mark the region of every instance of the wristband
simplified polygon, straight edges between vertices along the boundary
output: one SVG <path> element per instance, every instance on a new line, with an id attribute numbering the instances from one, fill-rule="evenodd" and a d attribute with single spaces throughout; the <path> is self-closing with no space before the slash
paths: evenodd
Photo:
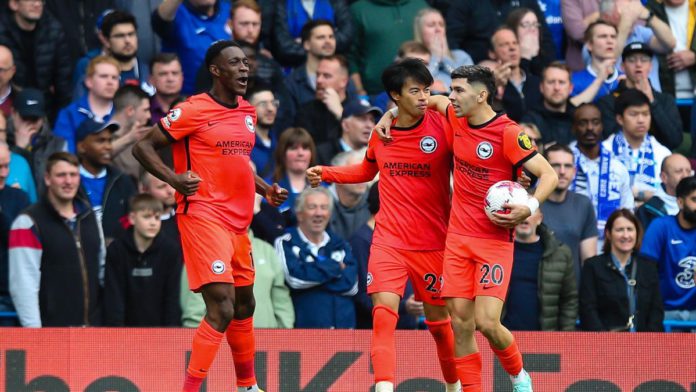
<path id="1" fill-rule="evenodd" d="M 539 202 L 535 197 L 531 196 L 527 201 L 526 205 L 528 206 L 531 212 L 530 216 L 531 215 L 532 215 L 536 212 L 539 207 L 540 203 Z"/>

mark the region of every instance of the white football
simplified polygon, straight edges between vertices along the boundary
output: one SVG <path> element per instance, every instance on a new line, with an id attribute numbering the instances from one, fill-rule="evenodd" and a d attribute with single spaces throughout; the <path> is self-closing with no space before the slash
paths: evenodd
<path id="1" fill-rule="evenodd" d="M 529 197 L 527 191 L 519 183 L 511 181 L 499 181 L 491 186 L 488 190 L 484 202 L 484 209 L 490 213 L 507 213 L 510 211 L 503 208 L 503 205 L 508 204 L 526 204 Z"/>

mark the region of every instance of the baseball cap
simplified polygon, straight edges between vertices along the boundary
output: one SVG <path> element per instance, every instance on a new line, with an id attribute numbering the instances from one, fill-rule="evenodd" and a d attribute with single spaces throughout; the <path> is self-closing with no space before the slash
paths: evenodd
<path id="1" fill-rule="evenodd" d="M 647 45 L 640 42 L 632 42 L 625 46 L 622 53 L 622 60 L 624 61 L 629 56 L 636 53 L 642 53 L 647 55 L 651 57 L 653 56 L 653 52 Z"/>
<path id="2" fill-rule="evenodd" d="M 368 113 L 373 113 L 377 117 L 381 116 L 384 113 L 381 109 L 375 106 L 371 106 L 366 102 L 358 99 L 354 99 L 345 104 L 342 116 L 343 119 L 353 116 L 359 116 L 364 115 Z"/>
<path id="3" fill-rule="evenodd" d="M 17 93 L 13 101 L 14 109 L 23 117 L 43 117 L 46 115 L 45 106 L 45 101 L 43 92 L 37 89 L 31 88 L 25 88 Z"/>
<path id="4" fill-rule="evenodd" d="M 76 131 L 76 141 L 79 142 L 85 139 L 89 135 L 96 134 L 108 129 L 112 132 L 116 132 L 120 127 L 119 123 L 112 122 L 108 123 L 101 121 L 97 121 L 93 119 L 88 118 L 81 123 L 78 127 Z"/>

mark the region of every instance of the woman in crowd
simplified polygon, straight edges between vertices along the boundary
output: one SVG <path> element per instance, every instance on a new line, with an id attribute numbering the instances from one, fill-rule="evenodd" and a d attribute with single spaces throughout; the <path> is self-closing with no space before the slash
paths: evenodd
<path id="1" fill-rule="evenodd" d="M 306 179 L 305 171 L 316 163 L 316 147 L 311 135 L 304 128 L 298 127 L 291 127 L 282 132 L 278 140 L 277 146 L 274 152 L 275 168 L 271 180 L 289 191 L 289 198 L 277 208 L 284 216 L 287 222 L 287 226 L 291 226 L 295 224 L 294 204 L 297 196 L 309 185 Z"/>
<path id="2" fill-rule="evenodd" d="M 544 47 L 541 42 L 542 36 L 540 32 L 541 25 L 535 13 L 528 8 L 520 7 L 511 12 L 507 18 L 505 24 L 516 33 L 520 49 L 521 61 L 522 59 L 521 67 L 535 75 L 540 76 L 544 67 L 554 59 L 555 53 L 552 52 L 548 53 L 544 52 Z"/>
<path id="3" fill-rule="evenodd" d="M 653 332 L 662 331 L 664 314 L 659 285 L 657 264 L 638 255 L 643 235 L 643 229 L 634 214 L 627 209 L 620 209 L 613 212 L 608 219 L 605 228 L 605 240 L 602 253 L 585 261 L 582 271 L 579 299 L 579 312 L 582 329 L 592 331 L 622 331 Z"/>
<path id="4" fill-rule="evenodd" d="M 414 20 L 414 40 L 423 44 L 429 49 L 431 57 L 428 67 L 434 79 L 441 82 L 448 88 L 451 84 L 451 79 L 450 75 L 453 70 L 460 66 L 467 65 L 473 65 L 473 61 L 470 55 L 460 49 L 450 50 L 446 36 L 446 27 L 444 19 L 441 13 L 437 9 L 431 8 L 425 8 L 418 12 Z"/>

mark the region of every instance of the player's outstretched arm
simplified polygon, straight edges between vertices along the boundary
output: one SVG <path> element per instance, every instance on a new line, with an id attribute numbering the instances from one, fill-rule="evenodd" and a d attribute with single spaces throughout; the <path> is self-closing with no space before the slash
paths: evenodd
<path id="1" fill-rule="evenodd" d="M 285 188 L 280 187 L 277 183 L 269 184 L 261 177 L 255 174 L 255 183 L 256 193 L 266 198 L 267 202 L 272 206 L 277 207 L 287 200 L 289 193 Z"/>
<path id="2" fill-rule="evenodd" d="M 195 172 L 189 171 L 182 173 L 176 173 L 163 162 L 156 151 L 171 144 L 171 141 L 167 138 L 158 125 L 154 125 L 145 135 L 145 136 L 134 145 L 132 152 L 134 156 L 145 169 L 156 177 L 166 182 L 183 195 L 189 196 L 194 194 L 198 190 L 201 179 Z"/>
<path id="3" fill-rule="evenodd" d="M 352 184 L 368 182 L 374 179 L 378 171 L 376 163 L 364 158 L 362 162 L 358 164 L 342 166 L 315 166 L 307 170 L 306 174 L 311 186 L 316 188 L 322 181 L 326 182 L 346 184 Z"/>

